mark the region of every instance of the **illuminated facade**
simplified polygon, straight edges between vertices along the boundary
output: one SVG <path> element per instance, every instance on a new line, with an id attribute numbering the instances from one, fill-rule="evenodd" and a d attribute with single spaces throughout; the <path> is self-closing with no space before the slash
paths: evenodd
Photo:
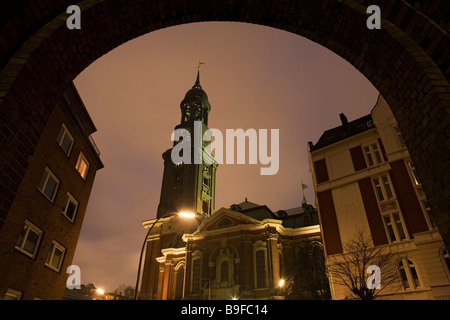
<path id="1" fill-rule="evenodd" d="M 147 239 L 142 279 L 139 291 L 139 299 L 165 300 L 182 299 L 202 300 L 215 299 L 281 299 L 298 294 L 299 272 L 294 260 L 302 244 L 308 243 L 316 254 L 323 260 L 323 252 L 320 238 L 317 211 L 305 201 L 301 207 L 274 213 L 268 207 L 247 201 L 214 211 L 216 164 L 196 163 L 174 162 L 171 153 L 180 141 L 175 141 L 174 146 L 163 154 L 164 168 L 160 202 L 156 218 L 143 222 L 144 227 L 150 230 Z M 185 129 L 192 133 L 195 129 L 194 121 L 201 121 L 203 134 L 207 129 L 208 114 L 211 109 L 206 94 L 202 89 L 198 76 L 192 89 L 189 90 L 181 104 L 182 121 L 175 129 Z M 188 220 L 176 214 L 182 211 L 196 212 L 196 218 Z M 213 158 L 205 149 L 205 145 L 199 144 L 207 157 Z M 285 285 L 280 286 L 280 279 L 285 279 Z M 195 154 L 194 145 L 190 156 Z"/>
<path id="2" fill-rule="evenodd" d="M 370 114 L 350 122 L 341 114 L 342 125 L 326 131 L 316 144 L 309 143 L 310 165 L 312 173 L 324 247 L 327 263 L 330 256 L 343 255 L 343 245 L 359 230 L 364 230 L 369 233 L 375 246 L 396 252 L 400 284 L 389 288 L 381 298 L 388 299 L 450 299 L 450 263 L 449 256 L 439 232 L 428 215 L 427 201 L 419 178 L 399 130 L 396 121 L 385 100 L 380 96 L 376 105 Z M 331 285 L 333 299 L 344 299 L 351 296 L 343 286 Z"/>

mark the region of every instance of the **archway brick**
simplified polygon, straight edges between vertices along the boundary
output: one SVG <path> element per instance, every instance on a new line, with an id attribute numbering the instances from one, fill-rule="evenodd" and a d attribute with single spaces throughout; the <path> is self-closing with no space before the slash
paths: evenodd
<path id="1" fill-rule="evenodd" d="M 450 88 L 449 84 L 450 62 L 449 20 L 450 2 L 444 0 L 422 1 L 378 0 L 383 19 L 381 30 L 367 30 L 366 24 L 367 15 L 365 11 L 372 1 L 295 1 L 273 0 L 237 1 L 229 0 L 219 1 L 199 0 L 194 2 L 180 1 L 110 0 L 84 0 L 78 4 L 82 10 L 82 30 L 67 30 L 65 23 L 68 16 L 64 11 L 73 1 L 61 0 L 40 0 L 20 1 L 16 0 L 0 4 L 0 63 L 2 67 L 0 74 L 0 216 L 0 229 L 7 215 L 26 168 L 28 156 L 32 155 L 57 98 L 77 75 L 92 62 L 126 41 L 155 30 L 185 23 L 205 21 L 230 21 L 254 23 L 289 31 L 305 37 L 328 48 L 348 61 L 367 77 L 386 99 L 393 111 L 419 173 L 435 219 L 447 246 L 450 247 L 450 211 L 449 128 Z"/>

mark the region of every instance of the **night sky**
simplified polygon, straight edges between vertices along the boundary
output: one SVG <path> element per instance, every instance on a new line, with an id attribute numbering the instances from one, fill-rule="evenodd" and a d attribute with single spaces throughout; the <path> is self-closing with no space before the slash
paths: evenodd
<path id="1" fill-rule="evenodd" d="M 74 82 L 98 130 L 93 137 L 100 150 L 105 167 L 97 173 L 73 262 L 81 268 L 81 280 L 83 284 L 91 283 L 110 292 L 122 284 L 135 286 L 140 251 L 146 232 L 141 221 L 155 218 L 160 195 L 163 169 L 162 153 L 172 146 L 171 133 L 181 119 L 180 104 L 186 92 L 194 85 L 197 73 L 197 65 L 201 60 L 200 83 L 208 95 L 211 106 L 208 122 L 209 127 L 219 129 L 225 134 L 225 129 L 279 129 L 279 152 L 280 164 L 278 174 L 270 176 L 260 176 L 261 163 L 252 165 L 226 164 L 219 165 L 216 178 L 216 210 L 245 200 L 266 205 L 273 211 L 301 206 L 302 197 L 301 181 L 308 186 L 305 195 L 309 203 L 314 203 L 314 193 L 308 159 L 307 146 L 308 141 L 316 142 L 324 131 L 340 125 L 339 113 L 344 113 L 350 121 L 370 113 L 377 100 L 378 92 L 366 78 L 347 62 L 324 47 L 294 34 L 266 27 L 242 23 L 226 23 L 213 22 L 190 24 L 159 30 L 130 41 L 103 56 L 83 71 Z"/>

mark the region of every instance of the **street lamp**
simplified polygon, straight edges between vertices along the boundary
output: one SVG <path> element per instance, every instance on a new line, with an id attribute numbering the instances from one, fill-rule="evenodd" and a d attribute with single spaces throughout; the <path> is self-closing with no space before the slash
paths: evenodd
<path id="1" fill-rule="evenodd" d="M 279 295 L 282 296 L 282 289 L 285 284 L 285 280 L 284 279 L 280 279 L 279 284 Z"/>
<path id="2" fill-rule="evenodd" d="M 147 242 L 147 239 L 152 229 L 160 219 L 168 217 L 177 215 L 183 218 L 187 218 L 190 219 L 195 217 L 199 214 L 193 212 L 187 211 L 180 211 L 182 212 L 167 214 L 159 218 L 152 224 L 147 233 L 142 246 L 140 254 L 138 270 L 136 283 L 134 295 L 134 300 L 137 300 L 138 289 L 140 274 L 144 249 Z"/>

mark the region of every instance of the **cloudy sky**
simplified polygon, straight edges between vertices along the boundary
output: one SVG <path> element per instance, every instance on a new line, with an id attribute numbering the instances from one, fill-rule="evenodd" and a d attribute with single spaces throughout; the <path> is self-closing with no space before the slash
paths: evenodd
<path id="1" fill-rule="evenodd" d="M 266 27 L 248 24 L 211 22 L 189 24 L 156 31 L 125 43 L 96 61 L 81 73 L 74 82 L 98 130 L 93 136 L 106 167 L 97 173 L 73 263 L 80 266 L 82 283 L 92 283 L 111 292 L 121 284 L 135 286 L 139 254 L 146 232 L 141 221 L 155 218 L 160 194 L 163 168 L 162 153 L 173 145 L 169 137 L 181 118 L 180 105 L 186 92 L 194 85 L 199 61 L 206 62 L 201 67 L 200 80 L 211 104 L 208 127 L 219 129 L 225 134 L 226 129 L 279 129 L 279 172 L 275 175 L 260 176 L 261 163 L 252 165 L 222 164 L 217 171 L 216 194 L 216 209 L 244 201 L 246 196 L 249 201 L 266 205 L 274 211 L 300 206 L 302 198 L 301 181 L 309 187 L 304 192 L 309 203 L 315 202 L 308 160 L 307 141 L 316 143 L 323 131 L 340 125 L 339 114 L 344 112 L 350 121 L 368 114 L 376 103 L 378 92 L 353 66 L 327 49 L 297 35 Z"/>

